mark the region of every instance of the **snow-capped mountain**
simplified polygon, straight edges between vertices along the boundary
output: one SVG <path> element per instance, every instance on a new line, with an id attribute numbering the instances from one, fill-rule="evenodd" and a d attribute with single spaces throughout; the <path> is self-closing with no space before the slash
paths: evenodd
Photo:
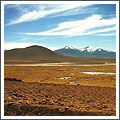
<path id="1" fill-rule="evenodd" d="M 88 47 L 78 49 L 81 51 L 93 52 L 100 51 L 113 52 L 115 52 L 108 49 L 100 48 L 99 48 L 91 46 L 86 46 Z"/>
<path id="2" fill-rule="evenodd" d="M 71 46 L 66 46 L 61 49 L 77 49 Z"/>
<path id="3" fill-rule="evenodd" d="M 116 58 L 116 52 L 112 51 L 107 49 L 94 47 L 92 46 L 88 46 L 84 48 L 77 48 L 70 46 L 66 46 L 60 49 L 54 51 L 56 52 L 67 56 L 81 57 L 85 57 L 96 58 Z"/>

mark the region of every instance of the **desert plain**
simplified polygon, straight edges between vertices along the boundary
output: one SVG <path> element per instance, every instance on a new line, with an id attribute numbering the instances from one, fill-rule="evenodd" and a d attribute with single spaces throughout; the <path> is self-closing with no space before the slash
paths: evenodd
<path id="1" fill-rule="evenodd" d="M 116 114 L 116 64 L 95 64 L 83 65 L 64 63 L 57 63 L 49 64 L 44 64 L 6 64 L 4 68 L 4 78 L 11 78 L 8 80 L 6 79 L 4 82 L 4 107 L 5 111 L 4 112 L 5 116 L 115 116 Z M 13 78 L 17 81 L 12 80 Z M 18 82 L 17 80 L 22 80 Z"/>

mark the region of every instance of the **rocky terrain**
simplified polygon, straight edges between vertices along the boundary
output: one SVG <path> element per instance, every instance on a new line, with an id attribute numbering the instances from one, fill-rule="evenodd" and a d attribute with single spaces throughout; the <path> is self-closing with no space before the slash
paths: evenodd
<path id="1" fill-rule="evenodd" d="M 91 86 L 73 85 L 56 84 L 48 83 L 27 82 L 21 82 L 5 80 L 4 85 L 4 104 L 4 115 L 7 116 L 115 116 L 116 114 L 116 92 L 115 88 Z"/>

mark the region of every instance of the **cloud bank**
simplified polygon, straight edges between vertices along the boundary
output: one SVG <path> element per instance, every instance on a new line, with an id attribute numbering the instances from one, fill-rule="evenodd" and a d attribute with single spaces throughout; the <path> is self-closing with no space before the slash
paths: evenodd
<path id="1" fill-rule="evenodd" d="M 102 19 L 102 16 L 97 14 L 95 15 L 93 15 L 85 19 L 81 20 L 74 21 L 70 21 L 59 23 L 57 27 L 53 29 L 47 31 L 34 33 L 22 33 L 20 34 L 29 35 L 44 35 L 51 36 L 55 35 L 64 36 L 72 36 L 89 35 L 99 35 L 103 36 L 110 35 L 108 36 L 112 35 L 115 35 L 116 25 L 115 27 L 116 23 L 116 19 L 115 18 L 109 19 Z M 96 34 L 98 33 L 103 33 L 101 34 Z M 108 32 L 112 32 L 113 33 L 108 33 Z"/>
<path id="2" fill-rule="evenodd" d="M 82 12 L 86 12 L 82 9 L 87 6 L 91 5 L 93 4 L 84 4 L 80 3 L 82 4 L 55 4 L 57 5 L 53 4 L 49 5 L 50 4 L 46 5 L 31 5 L 31 7 L 26 7 L 26 8 L 20 5 L 14 5 L 16 6 L 12 5 L 11 7 L 17 7 L 17 10 L 19 7 L 19 12 L 20 10 L 22 15 L 21 16 L 17 18 L 12 20 L 11 22 L 6 25 L 7 26 L 20 23 L 24 22 L 28 22 L 40 19 L 40 18 L 49 17 L 64 16 L 73 15 L 78 14 L 78 10 L 80 10 L 81 8 Z M 9 4 L 8 7 L 10 7 Z"/>

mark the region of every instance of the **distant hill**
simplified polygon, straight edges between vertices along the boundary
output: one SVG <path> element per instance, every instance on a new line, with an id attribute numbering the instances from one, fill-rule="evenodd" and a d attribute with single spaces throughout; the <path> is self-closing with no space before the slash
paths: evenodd
<path id="1" fill-rule="evenodd" d="M 62 48 L 54 51 L 57 53 L 61 53 L 60 54 L 68 56 L 81 57 L 96 58 L 111 58 L 115 59 L 116 57 L 116 52 L 109 50 L 101 48 L 97 48 L 90 46 L 88 46 L 84 48 L 79 49 L 77 48 L 66 46 Z"/>
<path id="2" fill-rule="evenodd" d="M 41 63 L 63 62 L 68 62 L 82 64 L 93 64 L 110 63 L 115 63 L 115 59 L 106 59 L 98 58 L 100 59 L 94 58 L 83 58 L 77 57 L 65 56 L 50 50 L 47 48 L 41 46 L 33 45 L 35 46 L 31 46 L 24 48 L 18 48 L 10 50 L 7 50 L 4 54 L 5 65 L 7 63 L 22 63 L 20 62 L 25 63 L 32 61 L 36 63 L 36 62 Z"/>
<path id="3" fill-rule="evenodd" d="M 44 47 L 36 45 L 32 45 L 34 46 L 30 46 L 25 48 L 18 48 L 5 51 L 5 60 L 44 60 L 48 59 L 46 60 L 60 59 L 65 56 L 59 54 Z"/>

